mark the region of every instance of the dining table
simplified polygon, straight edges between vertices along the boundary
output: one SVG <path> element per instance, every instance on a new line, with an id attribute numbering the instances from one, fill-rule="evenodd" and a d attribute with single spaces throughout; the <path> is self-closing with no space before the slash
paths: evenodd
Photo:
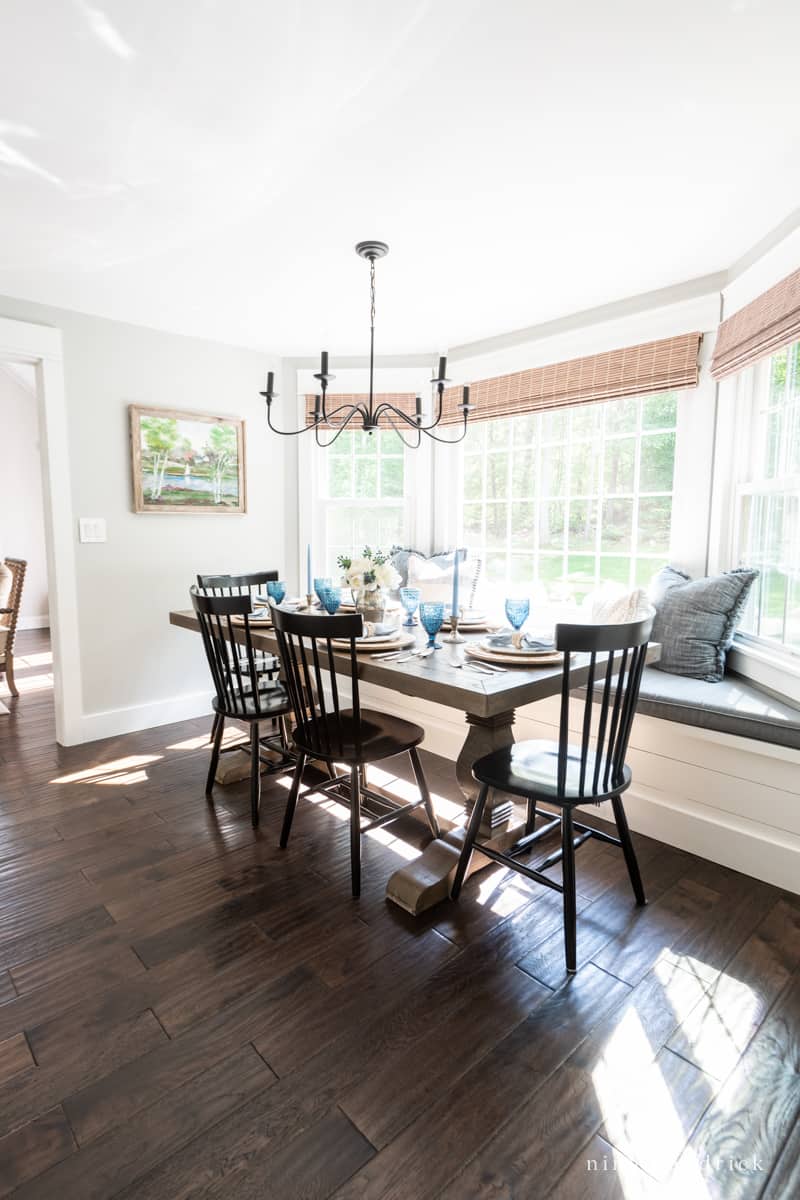
<path id="1" fill-rule="evenodd" d="M 370 652 L 358 653 L 358 679 L 387 691 L 425 700 L 463 713 L 466 726 L 465 737 L 454 767 L 467 813 L 476 799 L 478 787 L 472 775 L 472 765 L 483 755 L 513 743 L 516 710 L 561 692 L 563 671 L 561 662 L 529 667 L 510 665 L 501 672 L 483 672 L 467 667 L 466 646 L 485 637 L 486 633 L 465 633 L 463 643 L 447 643 L 427 656 L 410 652 L 423 647 L 426 635 L 417 627 L 414 645 L 399 659 L 387 659 Z M 386 897 L 415 915 L 446 898 L 464 838 L 463 824 L 452 824 L 439 838 L 433 839 L 418 857 L 404 864 L 388 879 Z M 503 850 L 516 841 L 523 818 L 516 815 L 512 798 L 497 792 L 488 799 L 479 838 L 493 848 Z M 250 622 L 253 649 L 278 654 L 277 640 L 272 625 Z M 570 684 L 577 690 L 588 681 L 589 655 L 572 655 L 570 662 Z M 173 626 L 200 633 L 199 622 L 193 610 L 172 610 L 168 619 Z M 337 674 L 351 677 L 350 651 L 333 652 L 333 661 Z M 246 630 L 242 625 L 231 627 L 234 640 L 244 643 Z M 646 662 L 656 661 L 660 653 L 660 645 L 650 644 Z M 474 855 L 473 871 L 489 864 L 490 860 Z"/>

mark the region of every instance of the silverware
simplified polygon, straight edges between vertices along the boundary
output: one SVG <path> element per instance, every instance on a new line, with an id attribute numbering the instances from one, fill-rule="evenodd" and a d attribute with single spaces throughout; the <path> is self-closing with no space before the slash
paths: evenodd
<path id="1" fill-rule="evenodd" d="M 417 650 L 412 652 L 406 656 L 393 660 L 396 662 L 401 663 L 411 661 L 414 657 L 423 658 L 427 657 L 433 653 L 433 649 L 427 647 L 420 650 Z"/>
<path id="2" fill-rule="evenodd" d="M 457 668 L 471 668 L 483 673 L 490 675 L 507 672 L 507 668 L 500 667 L 495 665 L 475 660 L 469 659 L 461 663 L 453 663 L 452 665 Z"/>
<path id="3" fill-rule="evenodd" d="M 457 669 L 472 669 L 484 675 L 493 675 L 492 671 L 484 668 L 483 664 L 478 664 L 471 661 L 467 661 L 462 663 L 451 663 L 452 666 Z"/>
<path id="4" fill-rule="evenodd" d="M 373 661 L 388 661 L 392 660 L 403 661 L 408 661 L 410 658 L 424 653 L 425 647 L 409 651 L 407 647 L 406 648 L 382 654 L 373 655 Z"/>

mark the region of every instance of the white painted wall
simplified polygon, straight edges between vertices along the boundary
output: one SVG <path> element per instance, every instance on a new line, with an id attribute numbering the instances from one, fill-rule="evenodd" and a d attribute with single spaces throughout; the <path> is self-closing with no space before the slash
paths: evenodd
<path id="1" fill-rule="evenodd" d="M 210 679 L 198 639 L 167 625 L 169 609 L 189 607 L 188 589 L 198 571 L 242 571 L 275 567 L 283 571 L 286 560 L 284 512 L 287 490 L 295 490 L 297 481 L 287 479 L 282 445 L 264 429 L 263 400 L 258 396 L 268 369 L 278 369 L 278 360 L 257 352 L 164 333 L 14 299 L 0 298 L 0 316 L 57 327 L 62 330 L 77 587 L 83 711 L 77 740 L 89 740 L 209 711 Z M 132 512 L 128 412 L 129 403 L 191 409 L 245 417 L 248 509 L 247 515 L 137 515 Z M 109 537 L 106 544 L 77 544 L 77 517 L 105 517 Z"/>
<path id="2" fill-rule="evenodd" d="M 49 620 L 47 573 L 41 478 L 41 467 L 35 375 L 33 368 L 22 364 L 4 365 L 0 361 L 0 429 L 2 433 L 2 503 L 0 507 L 0 556 L 12 555 L 28 561 L 19 620 L 20 628 L 47 627 Z"/>

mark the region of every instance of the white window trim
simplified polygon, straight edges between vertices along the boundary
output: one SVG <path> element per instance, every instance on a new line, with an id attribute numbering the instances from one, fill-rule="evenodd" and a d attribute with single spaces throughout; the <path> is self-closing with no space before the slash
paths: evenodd
<path id="1" fill-rule="evenodd" d="M 757 489 L 749 481 L 749 454 L 742 445 L 743 439 L 751 440 L 755 433 L 755 400 L 760 374 L 766 368 L 763 362 L 754 368 L 719 383 L 717 425 L 714 452 L 714 480 L 711 528 L 709 542 L 708 569 L 710 574 L 721 573 L 734 567 L 739 531 L 740 497 Z M 728 660 L 730 669 L 792 703 L 800 703 L 800 656 L 796 651 L 765 638 L 744 632 L 736 634 Z"/>

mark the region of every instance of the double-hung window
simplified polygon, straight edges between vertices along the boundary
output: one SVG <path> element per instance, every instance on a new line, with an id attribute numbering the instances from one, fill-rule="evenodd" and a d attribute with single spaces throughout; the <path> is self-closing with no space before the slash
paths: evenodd
<path id="1" fill-rule="evenodd" d="M 739 629 L 744 640 L 764 644 L 772 649 L 800 654 L 800 342 L 796 342 L 738 375 L 737 483 L 733 511 L 735 560 L 760 570 Z"/>
<path id="2" fill-rule="evenodd" d="M 484 559 L 487 596 L 494 601 L 518 587 L 531 587 L 541 599 L 578 601 L 604 580 L 629 586 L 645 585 L 669 555 L 675 463 L 678 393 L 668 391 L 644 397 L 622 399 L 474 423 L 465 439 L 461 477 L 459 542 Z"/>
<path id="3" fill-rule="evenodd" d="M 407 524 L 405 447 L 393 431 L 385 429 L 371 435 L 357 430 L 345 430 L 329 448 L 316 456 L 318 516 L 322 526 L 320 531 L 327 573 L 336 578 L 341 574 L 336 565 L 337 556 L 359 553 L 366 544 L 386 550 L 394 544 L 406 544 Z"/>

